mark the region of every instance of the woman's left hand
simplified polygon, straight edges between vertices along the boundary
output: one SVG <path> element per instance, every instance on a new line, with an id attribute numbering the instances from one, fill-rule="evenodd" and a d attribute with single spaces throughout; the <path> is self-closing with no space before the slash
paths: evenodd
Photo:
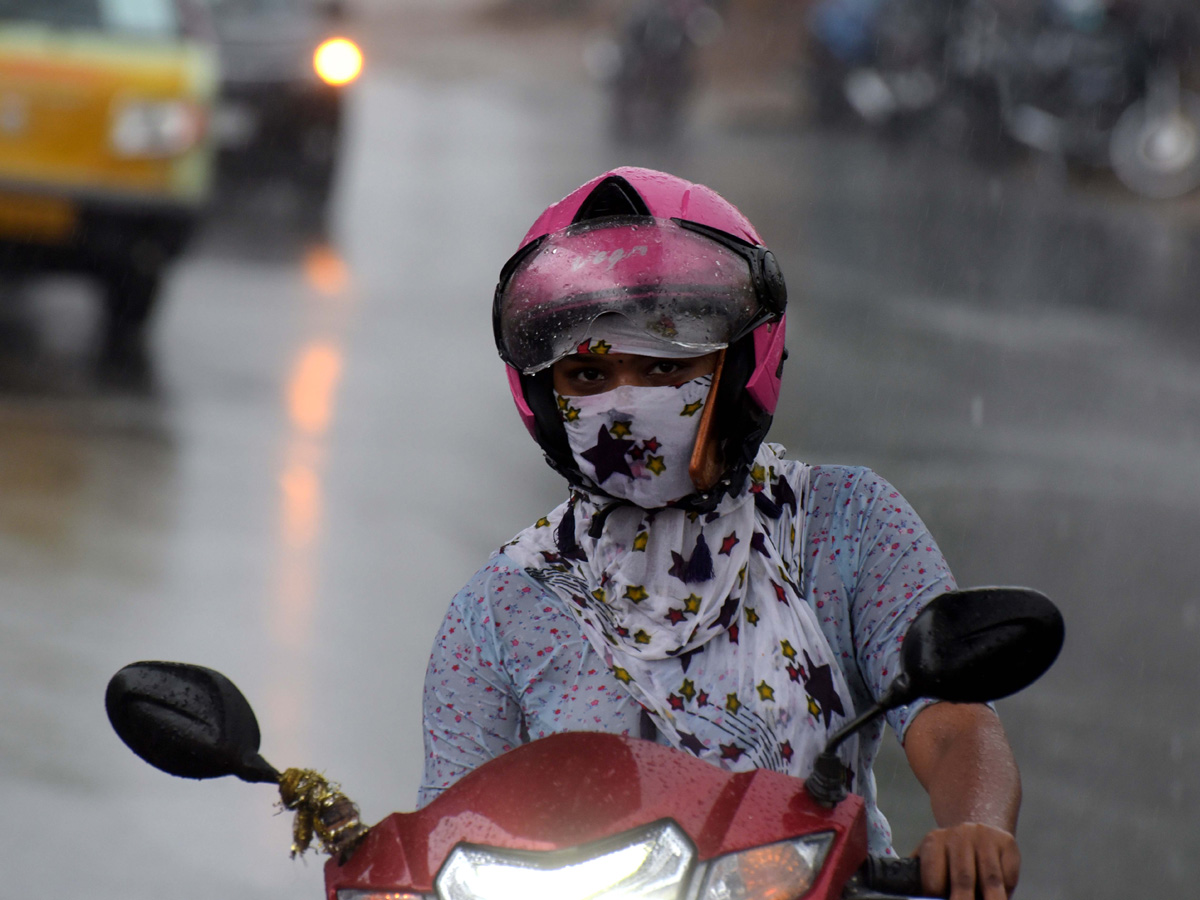
<path id="1" fill-rule="evenodd" d="M 1002 829 L 980 823 L 964 823 L 931 831 L 923 840 L 915 855 L 920 857 L 923 889 L 931 897 L 948 897 L 952 900 L 974 900 L 977 894 L 986 900 L 1005 900 L 1012 895 L 1018 880 L 1020 868 L 1020 853 L 1014 835 Z"/>
<path id="2" fill-rule="evenodd" d="M 932 896 L 948 896 L 956 900 L 974 900 L 978 892 L 986 900 L 1007 900 L 1018 882 L 1020 855 L 1014 835 L 1021 795 L 1019 773 L 998 718 L 986 705 L 936 703 L 921 710 L 911 722 L 905 735 L 904 748 L 913 771 L 929 793 L 934 818 L 941 827 L 927 834 L 916 854 L 921 859 L 923 888 Z"/>

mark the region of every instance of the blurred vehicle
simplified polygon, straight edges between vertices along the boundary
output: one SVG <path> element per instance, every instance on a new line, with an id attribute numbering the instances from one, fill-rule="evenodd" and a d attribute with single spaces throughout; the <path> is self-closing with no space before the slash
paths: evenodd
<path id="1" fill-rule="evenodd" d="M 623 17 L 617 37 L 605 42 L 599 53 L 593 48 L 593 67 L 610 88 L 612 131 L 619 140 L 655 142 L 670 140 L 677 136 L 683 125 L 685 110 L 696 83 L 695 51 L 716 39 L 723 26 L 721 15 L 707 0 L 635 0 Z"/>
<path id="2" fill-rule="evenodd" d="M 346 17 L 342 0 L 207 0 L 212 10 L 220 49 L 222 75 L 219 107 L 215 123 L 221 171 L 264 177 L 281 176 L 324 197 L 332 186 L 340 150 L 345 88 L 362 72 L 363 56 L 357 45 L 341 33 Z"/>
<path id="3" fill-rule="evenodd" d="M 204 39 L 204 11 L 181 0 L 0 0 L 0 273 L 16 276 L 46 270 L 80 271 L 100 279 L 110 335 L 138 334 L 154 310 L 165 264 L 183 249 L 203 210 L 209 192 L 211 155 L 206 126 L 217 82 L 213 49 Z"/>
<path id="4" fill-rule="evenodd" d="M 1195 45 L 1195 10 L 1189 6 L 1139 0 L 1054 0 L 1024 5 L 996 0 L 969 0 L 948 53 L 948 69 L 961 91 L 972 98 L 967 111 L 976 132 L 990 135 L 996 130 L 988 120 L 998 122 L 1008 137 L 1023 145 L 1074 163 L 1111 168 L 1128 188 L 1149 198 L 1175 198 L 1200 186 L 1200 97 L 1182 87 L 1181 71 Z"/>
<path id="5" fill-rule="evenodd" d="M 817 120 L 824 124 L 838 124 L 857 119 L 874 126 L 902 126 L 921 118 L 935 108 L 944 91 L 943 55 L 957 4 L 948 0 L 821 0 L 808 11 L 809 65 L 806 77 Z"/>

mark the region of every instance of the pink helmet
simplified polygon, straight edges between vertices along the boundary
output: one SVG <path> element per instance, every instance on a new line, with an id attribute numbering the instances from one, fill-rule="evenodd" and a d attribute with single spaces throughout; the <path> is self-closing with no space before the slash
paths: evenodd
<path id="1" fill-rule="evenodd" d="M 497 347 L 507 366 L 509 384 L 521 418 L 552 466 L 574 483 L 595 490 L 576 469 L 553 398 L 549 366 L 586 344 L 598 319 L 620 322 L 622 333 L 642 336 L 651 355 L 699 355 L 727 347 L 715 413 L 727 472 L 718 488 L 737 489 L 767 430 L 777 404 L 784 356 L 786 286 L 776 261 L 746 217 L 713 190 L 652 169 L 622 167 L 596 177 L 544 211 L 525 236 L 516 254 L 504 266 L 494 295 L 493 322 Z"/>

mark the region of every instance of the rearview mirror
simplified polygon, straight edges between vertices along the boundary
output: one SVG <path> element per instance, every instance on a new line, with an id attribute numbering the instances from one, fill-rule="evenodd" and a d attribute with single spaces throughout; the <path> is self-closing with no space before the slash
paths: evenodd
<path id="1" fill-rule="evenodd" d="M 964 703 L 983 703 L 1009 696 L 1037 680 L 1055 662 L 1064 641 L 1064 624 L 1060 612 L 1046 596 L 1027 588 L 987 587 L 946 593 L 932 600 L 912 623 L 902 646 L 903 678 L 895 697 L 888 695 L 888 706 L 903 705 L 921 697 Z"/>
<path id="2" fill-rule="evenodd" d="M 901 650 L 901 671 L 881 698 L 830 737 L 805 783 L 809 794 L 815 801 L 831 808 L 846 796 L 845 771 L 836 750 L 848 737 L 885 712 L 923 698 L 965 703 L 981 703 L 999 699 L 1021 690 L 1039 678 L 1056 660 L 1064 639 L 1064 622 L 1056 606 L 1040 592 L 1025 588 L 987 587 L 943 593 L 931 601 L 915 618 L 906 635 Z"/>
<path id="3" fill-rule="evenodd" d="M 107 714 L 116 733 L 136 755 L 160 770 L 181 777 L 203 779 L 234 775 L 247 782 L 279 782 L 279 773 L 259 755 L 260 733 L 257 721 L 249 703 L 233 683 L 219 672 L 198 666 L 166 662 L 139 662 L 122 668 L 109 682 L 105 699 Z"/>

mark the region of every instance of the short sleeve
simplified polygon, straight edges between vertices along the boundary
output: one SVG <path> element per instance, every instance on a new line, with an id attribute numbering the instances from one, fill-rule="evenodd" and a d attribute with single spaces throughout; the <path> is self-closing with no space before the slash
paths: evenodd
<path id="1" fill-rule="evenodd" d="M 523 576 L 520 570 L 500 564 L 495 558 L 482 568 L 453 599 L 435 640 L 425 678 L 423 701 L 423 721 L 425 764 L 417 805 L 424 806 L 463 775 L 520 743 L 521 713 L 496 643 L 492 605 L 495 589 Z"/>
<path id="2" fill-rule="evenodd" d="M 933 598 L 956 587 L 953 576 L 937 544 L 913 508 L 893 486 L 869 469 L 844 469 L 835 505 L 839 512 L 842 546 L 852 550 L 838 557 L 843 582 L 849 587 L 850 614 L 855 660 L 868 690 L 877 700 L 899 672 L 901 644 L 911 622 Z M 920 701 L 888 713 L 888 722 L 902 741 L 909 722 L 930 701 Z"/>

